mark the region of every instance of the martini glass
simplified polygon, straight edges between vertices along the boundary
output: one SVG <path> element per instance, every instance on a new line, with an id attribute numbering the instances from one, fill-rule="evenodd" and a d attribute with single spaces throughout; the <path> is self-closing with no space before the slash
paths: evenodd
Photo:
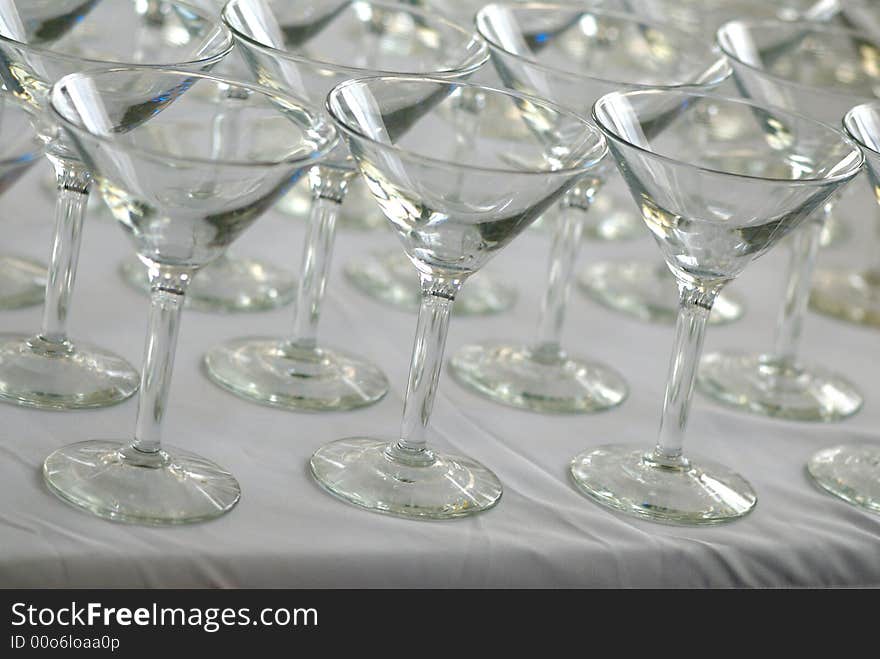
<path id="1" fill-rule="evenodd" d="M 120 521 L 155 524 L 182 524 L 210 519 L 229 511 L 240 498 L 240 486 L 229 472 L 209 460 L 161 443 L 162 423 L 168 404 L 175 351 L 186 290 L 197 271 L 217 257 L 318 160 L 335 147 L 337 135 L 321 113 L 313 112 L 297 100 L 260 87 L 203 74 L 155 68 L 116 68 L 68 75 L 54 85 L 50 102 L 54 117 L 95 178 L 96 185 L 151 274 L 151 306 L 136 424 L 132 441 L 93 440 L 66 445 L 46 458 L 43 473 L 50 490 L 65 500 L 98 516 Z M 235 144 L 219 139 L 211 120 L 227 110 L 239 116 L 241 131 Z"/>
<path id="2" fill-rule="evenodd" d="M 880 76 L 873 59 L 880 56 L 880 42 L 861 32 L 806 22 L 731 21 L 718 31 L 719 43 L 734 68 L 736 81 L 743 95 L 759 102 L 805 113 L 815 119 L 837 126 L 848 109 L 880 92 Z M 831 205 L 831 200 L 792 237 L 785 293 L 779 316 L 773 350 L 768 354 L 753 354 L 734 351 L 715 352 L 705 356 L 700 368 L 698 386 L 701 392 L 731 407 L 758 414 L 799 421 L 835 421 L 854 415 L 862 407 L 862 396 L 847 379 L 822 366 L 803 363 L 798 355 L 822 225 Z"/>
<path id="3" fill-rule="evenodd" d="M 450 79 L 465 78 L 482 65 L 488 57 L 485 45 L 464 29 L 443 18 L 401 5 L 381 2 L 297 2 L 250 0 L 232 0 L 223 10 L 223 19 L 233 32 L 240 52 L 260 83 L 276 89 L 290 90 L 318 105 L 334 85 L 347 79 L 364 77 L 386 71 L 438 76 Z M 311 173 L 312 202 L 291 338 L 243 337 L 209 350 L 204 361 L 208 376 L 219 385 L 247 400 L 292 410 L 328 411 L 352 409 L 378 402 L 388 390 L 388 380 L 379 368 L 361 357 L 319 344 L 317 334 L 335 234 L 336 219 L 357 170 L 345 147 L 341 147 Z"/>
<path id="4" fill-rule="evenodd" d="M 334 89 L 327 100 L 331 115 L 359 166 L 373 195 L 391 224 L 420 279 L 423 293 L 399 437 L 389 439 L 358 437 L 338 440 L 319 449 L 311 459 L 311 471 L 321 485 L 344 501 L 375 511 L 409 517 L 443 519 L 473 514 L 495 506 L 502 493 L 501 484 L 493 473 L 473 459 L 445 454 L 428 447 L 428 425 L 438 384 L 451 309 L 462 284 L 582 178 L 588 178 L 607 152 L 603 139 L 593 125 L 576 115 L 534 97 L 463 83 L 405 77 L 384 77 L 347 81 Z M 445 120 L 445 114 L 463 112 L 459 97 L 477 91 L 488 100 L 473 118 L 466 149 L 455 148 L 461 126 Z M 494 129 L 499 121 L 511 121 L 519 112 L 519 122 L 532 127 L 515 140 L 498 140 Z"/>
<path id="5" fill-rule="evenodd" d="M 818 268 L 814 276 L 809 306 L 815 311 L 850 322 L 880 327 L 880 264 L 876 260 L 876 239 L 869 241 L 870 267 L 857 269 L 852 267 Z M 872 0 L 847 0 L 841 4 L 840 18 L 847 26 L 872 36 L 873 43 L 880 43 L 880 7 Z"/>
<path id="6" fill-rule="evenodd" d="M 7 95 L 1 95 L 0 100 L 0 167 L 0 194 L 4 193 L 18 181 L 38 160 L 42 150 L 42 145 L 37 138 L 29 115 L 22 109 Z M 42 301 L 46 274 L 45 267 L 25 257 L 0 254 L 0 309 L 13 309 L 38 304 Z"/>
<path id="7" fill-rule="evenodd" d="M 819 451 L 807 463 L 807 472 L 821 488 L 851 504 L 880 513 L 880 447 L 875 443 L 862 443 L 841 445 Z M 860 145 L 865 155 L 867 172 L 876 197 L 880 204 L 880 101 L 855 106 L 845 115 L 844 124 L 847 131 Z"/>
<path id="8" fill-rule="evenodd" d="M 37 118 L 37 128 L 56 173 L 58 192 L 55 235 L 46 286 L 42 327 L 36 335 L 10 334 L 0 335 L 0 400 L 25 406 L 48 409 L 94 408 L 117 403 L 131 396 L 138 386 L 138 373 L 127 361 L 102 349 L 68 339 L 67 323 L 82 233 L 82 226 L 92 175 L 59 133 L 46 111 L 48 91 L 52 83 L 67 73 L 117 63 L 126 63 L 159 66 L 176 65 L 188 70 L 206 70 L 222 59 L 232 46 L 231 36 L 217 20 L 184 3 L 170 0 L 108 2 L 0 0 L 0 72 L 5 88 Z M 101 59 L 90 58 L 90 53 L 102 53 Z"/>
<path id="9" fill-rule="evenodd" d="M 675 87 L 689 85 L 711 87 L 724 81 L 730 70 L 709 41 L 705 43 L 672 27 L 648 23 L 634 16 L 571 6 L 529 3 L 488 5 L 477 14 L 477 29 L 489 45 L 494 65 L 505 86 L 551 100 L 585 116 L 597 98 L 608 91 L 647 86 Z M 563 200 L 551 250 L 548 282 L 543 299 L 536 338 L 530 343 L 491 341 L 465 346 L 449 362 L 454 376 L 463 385 L 497 402 L 531 411 L 565 413 L 597 412 L 620 404 L 628 393 L 623 378 L 607 366 L 564 350 L 562 340 L 565 313 L 584 224 L 592 214 L 586 212 L 613 168 L 607 164 L 579 183 Z"/>
<path id="10" fill-rule="evenodd" d="M 840 188 L 859 173 L 864 160 L 855 143 L 826 124 L 770 106 L 682 91 L 635 91 L 609 94 L 595 104 L 593 115 L 678 285 L 681 301 L 657 446 L 652 451 L 623 444 L 611 444 L 587 450 L 573 459 L 570 472 L 578 489 L 601 504 L 631 515 L 656 521 L 685 524 L 715 524 L 747 515 L 757 502 L 754 490 L 742 476 L 713 460 L 685 457 L 682 446 L 709 312 L 719 291 L 758 257 L 800 226 Z M 699 106 L 708 102 L 723 110 L 723 117 L 735 117 L 744 130 L 735 146 L 713 137 L 712 116 Z"/>
<path id="11" fill-rule="evenodd" d="M 295 273 L 263 259 L 233 254 L 234 250 L 229 250 L 199 271 L 199 275 L 188 288 L 186 302 L 187 307 L 197 311 L 227 313 L 268 311 L 289 304 L 295 299 L 297 283 Z M 133 288 L 149 295 L 151 287 L 148 270 L 138 259 L 132 258 L 120 264 L 119 271 L 124 281 Z M 251 75 L 238 52 L 233 50 L 211 72 L 225 77 L 245 81 L 250 79 Z M 214 122 L 216 129 L 228 139 L 235 139 L 238 132 L 237 119 L 223 112 Z M 218 18 L 227 0 L 189 0 L 193 4 Z"/>

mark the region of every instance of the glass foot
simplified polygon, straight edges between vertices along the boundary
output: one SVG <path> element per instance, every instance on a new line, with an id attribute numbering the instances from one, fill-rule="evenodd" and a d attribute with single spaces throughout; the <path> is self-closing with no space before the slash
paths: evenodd
<path id="1" fill-rule="evenodd" d="M 350 503 L 377 512 L 413 518 L 432 519 L 448 519 L 472 515 L 486 510 L 497 504 L 502 494 L 502 485 L 496 476 L 482 465 L 466 457 L 453 456 L 427 451 L 412 458 L 395 456 L 400 450 L 395 451 L 390 441 L 365 438 L 349 438 L 336 441 L 321 448 L 311 458 L 310 465 L 313 476 L 330 493 Z"/>
<path id="2" fill-rule="evenodd" d="M 861 408 L 864 399 L 852 384 L 834 373 L 819 368 L 788 365 L 768 356 L 731 353 L 712 353 L 704 357 L 700 365 L 697 382 L 700 391 L 717 401 L 736 408 L 758 414 L 795 421 L 837 421 L 853 415 Z"/>
<path id="3" fill-rule="evenodd" d="M 578 280 L 579 286 L 591 299 L 608 308 L 650 322 L 674 323 L 677 317 L 679 305 L 677 288 L 673 277 L 665 265 L 639 262 L 608 262 L 594 264 L 581 273 Z M 725 291 L 717 297 L 709 318 L 711 324 L 718 325 L 730 323 L 740 318 L 744 312 L 744 304 L 736 297 Z"/>
<path id="4" fill-rule="evenodd" d="M 45 460 L 43 468 L 44 479 L 50 490 L 62 499 L 100 517 L 123 522 L 160 525 L 183 524 L 208 520 L 226 513 L 236 505 L 240 498 L 240 486 L 231 474 L 211 461 L 179 449 L 169 447 L 157 453 L 142 453 L 121 442 L 93 440 L 68 445 L 54 452 Z"/>
<path id="5" fill-rule="evenodd" d="M 209 378 L 217 384 L 245 399 L 274 407 L 304 411 L 340 411 L 358 408 L 378 402 L 388 391 L 388 380 L 379 368 L 355 356 L 339 351 L 321 348 L 301 348 L 279 339 L 265 338 L 242 338 L 227 343 L 214 349 L 205 355 L 204 362 Z"/>
<path id="6" fill-rule="evenodd" d="M 880 272 L 870 270 L 861 272 L 845 269 L 830 269 L 825 268 L 817 270 L 813 278 L 810 302 L 811 309 L 823 314 L 855 323 L 880 326 Z"/>
<path id="7" fill-rule="evenodd" d="M 0 334 L 0 400 L 28 407 L 59 410 L 103 407 L 121 402 L 134 394 L 139 384 L 139 375 L 136 369 L 121 357 L 86 344 L 52 343 L 37 337 L 22 335 Z"/>
<path id="8" fill-rule="evenodd" d="M 345 268 L 345 276 L 352 285 L 367 296 L 398 308 L 414 311 L 420 309 L 421 291 L 417 274 L 410 261 L 398 249 L 393 252 L 376 253 L 349 263 Z M 454 312 L 458 315 L 484 315 L 500 313 L 509 309 L 516 303 L 516 292 L 513 288 L 496 281 L 481 272 L 468 279 L 456 301 Z"/>
<path id="9" fill-rule="evenodd" d="M 686 525 L 708 525 L 730 521 L 744 516 L 754 508 L 757 498 L 753 488 L 743 477 L 724 466 L 710 461 L 700 460 L 696 463 L 685 460 L 674 466 L 655 461 L 651 452 L 620 445 L 608 445 L 584 452 L 572 460 L 570 471 L 575 484 L 583 493 L 605 506 L 624 513 L 653 521 Z"/>
<path id="10" fill-rule="evenodd" d="M 492 343 L 466 346 L 458 351 L 450 361 L 450 370 L 456 380 L 465 386 L 497 402 L 514 407 L 539 412 L 566 413 L 591 413 L 611 408 L 621 404 L 628 394 L 628 387 L 621 376 L 606 366 L 567 356 L 557 350 L 543 351 L 510 344 Z"/>
<path id="11" fill-rule="evenodd" d="M 199 271 L 188 288 L 186 305 L 195 310 L 214 312 L 241 312 L 270 310 L 290 303 L 296 296 L 296 279 L 292 273 L 260 260 L 223 256 Z M 129 285 L 145 294 L 149 292 L 149 281 L 146 267 L 137 259 L 120 264 L 120 274 Z"/>
<path id="12" fill-rule="evenodd" d="M 814 455 L 807 464 L 807 472 L 821 488 L 851 504 L 862 507 L 874 512 L 880 513 L 880 446 L 867 445 L 846 445 L 822 450 Z"/>
<path id="13" fill-rule="evenodd" d="M 7 255 L 1 255 L 0 260 L 0 309 L 15 309 L 43 303 L 46 283 L 47 269 L 45 265 L 27 258 Z"/>

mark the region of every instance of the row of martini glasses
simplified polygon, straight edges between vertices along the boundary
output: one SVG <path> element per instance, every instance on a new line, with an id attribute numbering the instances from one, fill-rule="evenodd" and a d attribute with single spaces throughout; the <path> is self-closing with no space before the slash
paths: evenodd
<path id="1" fill-rule="evenodd" d="M 310 231 L 298 287 L 277 268 L 260 261 L 221 257 L 202 272 L 191 293 L 203 305 L 266 307 L 295 297 L 306 302 L 298 306 L 291 339 L 239 340 L 214 350 L 206 358 L 207 372 L 214 381 L 245 399 L 294 410 L 341 410 L 372 404 L 384 397 L 389 383 L 379 367 L 359 355 L 321 345 L 318 328 L 337 221 L 345 216 L 346 203 L 336 203 L 331 218 L 311 205 Z M 563 6 L 522 3 L 503 12 L 483 10 L 475 23 L 505 86 L 548 98 L 583 114 L 605 90 L 651 86 L 720 85 L 730 73 L 726 65 L 706 66 L 714 60 L 709 40 L 627 15 L 596 11 L 581 25 L 577 12 Z M 249 48 L 264 83 L 290 89 L 318 104 L 333 81 L 384 72 L 430 74 L 456 69 L 463 75 L 483 75 L 485 51 L 473 42 L 470 32 L 417 9 L 390 9 L 379 4 L 342 3 L 332 12 L 304 3 L 267 3 L 258 12 L 248 3 L 231 3 L 226 23 Z M 500 403 L 541 412 L 593 412 L 618 405 L 627 397 L 627 384 L 614 370 L 565 348 L 562 338 L 580 236 L 605 221 L 604 183 L 556 223 L 548 280 L 533 341 L 488 341 L 465 347 L 451 359 L 452 374 L 467 387 Z M 698 387 L 719 401 L 756 413 L 798 420 L 839 420 L 859 411 L 863 396 L 845 378 L 823 367 L 802 364 L 796 350 L 804 322 L 817 244 L 825 219 L 796 241 L 775 343 L 769 355 L 733 354 L 710 355 L 704 360 Z M 731 30 L 722 31 L 721 44 L 737 71 L 736 83 L 758 101 L 790 107 L 816 106 L 816 117 L 828 121 L 845 109 L 874 96 L 869 35 L 838 27 L 753 22 L 745 25 L 745 46 Z M 66 377 L 58 378 L 59 360 L 46 367 L 42 356 L 18 349 L 31 339 L 20 335 L 7 345 L 0 368 L 0 397 L 24 405 L 67 409 L 111 404 L 132 395 L 136 385 L 135 371 L 110 354 L 69 344 L 70 353 L 94 358 L 64 362 Z M 676 306 L 671 276 L 661 263 L 630 261 L 594 263 L 578 279 L 591 298 L 644 318 L 674 319 Z M 57 231 L 42 336 L 65 336 L 64 319 L 72 285 L 79 232 L 68 226 Z M 354 282 L 408 305 L 419 299 L 418 282 L 401 256 L 351 265 Z M 55 46 L 65 52 L 94 51 L 112 63 L 115 44 L 95 27 L 105 20 L 106 3 L 95 8 Z M 480 294 L 462 301 L 471 310 L 509 307 L 513 293 L 507 286 L 482 282 Z M 275 42 L 262 30 L 259 13 L 269 13 L 279 26 L 319 25 L 320 29 L 282 32 Z M 714 320 L 727 323 L 742 314 L 741 302 L 721 296 Z M 125 265 L 126 274 L 148 288 L 147 270 L 139 263 Z M 795 16 L 830 19 L 833 14 L 803 5 Z M 826 298 L 853 310 L 847 295 L 834 289 Z M 737 126 L 723 121 L 719 127 L 735 140 Z M 24 279 L 34 280 L 34 264 L 22 264 Z M 436 40 L 426 45 L 423 26 L 428 26 Z M 342 200 L 360 183 L 357 179 L 347 183 Z M 349 214 L 366 213 L 354 198 Z M 169 11 L 148 3 L 147 10 L 159 15 Z M 671 8 L 656 0 L 654 15 Z M 779 33 L 797 37 L 773 41 Z M 732 12 L 749 3 L 733 2 Z M 350 52 L 336 46 L 350 43 Z"/>
<path id="2" fill-rule="evenodd" d="M 117 219 L 130 231 L 151 279 L 153 305 L 135 439 L 130 447 L 93 441 L 59 450 L 46 461 L 46 482 L 63 497 L 102 516 L 155 523 L 194 521 L 226 512 L 238 499 L 238 486 L 228 472 L 195 456 L 159 448 L 159 428 L 167 394 L 180 307 L 191 278 L 307 171 L 314 194 L 293 340 L 242 341 L 209 354 L 206 362 L 215 380 L 246 397 L 308 409 L 334 408 L 313 401 L 339 400 L 338 380 L 361 392 L 388 386 L 376 367 L 317 345 L 316 330 L 335 221 L 357 165 L 373 197 L 393 225 L 421 279 L 422 301 L 401 439 L 390 442 L 370 439 L 342 440 L 315 453 L 311 471 L 332 492 L 362 506 L 403 515 L 450 518 L 494 506 L 502 490 L 496 476 L 475 462 L 436 454 L 427 447 L 425 433 L 439 373 L 450 308 L 465 278 L 552 205 L 560 205 L 563 252 L 576 245 L 582 218 L 612 166 L 600 157 L 604 144 L 585 116 L 597 98 L 614 90 L 643 89 L 642 93 L 603 97 L 594 114 L 683 295 L 660 447 L 653 454 L 605 449 L 575 459 L 572 472 L 581 488 L 613 506 L 655 518 L 695 522 L 720 521 L 746 513 L 756 501 L 749 484 L 721 467 L 696 468 L 681 456 L 681 442 L 707 310 L 720 290 L 751 259 L 785 236 L 859 170 L 861 155 L 840 134 L 760 100 L 757 105 L 701 95 L 694 88 L 715 88 L 729 73 L 729 66 L 698 40 L 627 15 L 547 5 L 490 5 L 476 19 L 486 42 L 441 17 L 384 3 L 343 3 L 328 14 L 302 11 L 305 4 L 232 0 L 223 15 L 259 87 L 184 72 L 210 68 L 227 54 L 232 43 L 221 25 L 181 2 L 137 3 L 128 19 L 139 26 L 136 53 L 153 67 L 63 78 L 48 97 L 50 82 L 93 61 L 27 42 L 58 14 L 36 20 L 26 3 L 0 2 L 4 32 L 5 88 L 32 110 L 59 176 L 58 236 L 49 282 L 44 330 L 35 339 L 16 339 L 19 374 L 47 376 L 20 404 L 66 407 L 53 385 L 78 384 L 83 371 L 108 376 L 100 361 L 119 358 L 73 346 L 62 331 L 75 265 L 76 241 L 92 176 Z M 558 333 L 574 254 L 555 258 L 545 308 L 552 320 L 535 350 L 485 350 L 479 358 L 528 375 L 547 366 L 553 387 L 573 362 L 559 348 Z M 582 382 L 597 376 L 590 399 L 609 394 L 610 403 L 580 407 L 597 410 L 622 401 L 626 387 L 610 369 L 574 364 Z M 243 368 L 276 361 L 283 385 L 305 381 L 318 396 L 283 390 L 266 397 L 261 373 L 242 373 Z M 564 68 L 574 43 L 584 61 L 599 61 L 604 71 L 620 66 L 620 81 L 583 77 Z M 53 48 L 74 47 L 76 32 L 101 10 L 92 3 L 58 30 Z M 508 93 L 461 82 L 487 61 L 488 49 Z M 324 101 L 348 148 L 332 148 L 332 131 L 319 110 Z M 362 30 L 367 13 L 374 47 L 340 37 Z M 608 34 L 618 34 L 623 52 L 607 53 Z M 108 403 L 76 393 L 72 400 L 82 406 Z M 134 372 L 123 363 L 111 364 L 114 377 Z M 230 382 L 211 364 L 227 361 Z M 334 44 L 325 55 L 308 53 L 322 43 Z M 170 39 L 182 52 L 163 52 Z M 329 62 L 336 54 L 351 64 Z"/>

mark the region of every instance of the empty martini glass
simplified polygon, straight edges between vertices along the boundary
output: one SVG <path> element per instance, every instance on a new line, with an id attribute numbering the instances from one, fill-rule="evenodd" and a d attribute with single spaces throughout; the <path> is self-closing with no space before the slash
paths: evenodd
<path id="1" fill-rule="evenodd" d="M 856 269 L 852 267 L 818 268 L 813 278 L 810 305 L 815 311 L 851 322 L 880 327 L 880 264 L 876 260 L 876 244 L 879 237 L 869 241 L 871 265 L 866 268 Z M 847 26 L 871 35 L 874 44 L 880 43 L 880 6 L 873 0 L 847 0 L 841 4 L 840 18 Z"/>
<path id="2" fill-rule="evenodd" d="M 880 72 L 875 65 L 880 53 L 880 42 L 861 32 L 807 22 L 731 21 L 718 31 L 718 41 L 734 68 L 735 80 L 743 95 L 765 105 L 773 105 L 804 113 L 815 119 L 837 126 L 851 106 L 876 96 L 880 90 Z M 822 366 L 803 363 L 798 355 L 822 226 L 834 200 L 830 200 L 802 229 L 792 236 L 784 300 L 780 310 L 773 350 L 768 354 L 755 354 L 731 351 L 714 352 L 705 356 L 700 367 L 698 386 L 701 392 L 726 405 L 758 414 L 799 421 L 836 421 L 855 414 L 862 407 L 863 397 L 846 378 Z"/>
<path id="3" fill-rule="evenodd" d="M 780 109 L 684 91 L 637 91 L 610 94 L 597 101 L 593 115 L 678 285 L 681 301 L 657 446 L 653 451 L 617 443 L 587 450 L 573 459 L 570 472 L 578 488 L 599 503 L 628 514 L 656 521 L 686 524 L 715 524 L 746 515 L 756 504 L 756 495 L 746 479 L 715 461 L 684 456 L 683 443 L 708 316 L 718 292 L 750 264 L 822 207 L 839 188 L 858 174 L 864 160 L 856 144 L 830 126 Z M 707 102 L 722 109 L 725 117 L 734 117 L 744 127 L 736 144 L 714 137 L 710 117 L 700 106 Z"/>
<path id="4" fill-rule="evenodd" d="M 502 494 L 501 484 L 493 473 L 473 459 L 439 453 L 428 446 L 428 426 L 439 379 L 451 308 L 463 283 L 580 180 L 589 176 L 607 152 L 604 140 L 592 124 L 576 115 L 534 97 L 469 84 L 405 77 L 384 77 L 350 81 L 337 86 L 328 97 L 329 112 L 358 164 L 373 195 L 387 217 L 421 281 L 423 293 L 399 437 L 390 440 L 365 437 L 338 440 L 319 449 L 311 459 L 311 471 L 320 484 L 339 498 L 371 510 L 410 517 L 443 519 L 473 514 L 494 506 Z M 465 112 L 458 97 L 477 91 L 488 100 L 473 118 L 466 150 L 454 146 L 460 126 L 445 119 L 451 113 Z M 511 121 L 519 112 L 519 122 L 532 125 L 515 140 L 499 140 L 494 129 L 499 121 Z"/>
<path id="5" fill-rule="evenodd" d="M 4 193 L 18 181 L 39 159 L 42 149 L 42 144 L 37 138 L 30 116 L 14 102 L 10 96 L 3 94 L 0 98 L 0 160 L 0 194 Z M 38 304 L 42 301 L 46 275 L 45 267 L 25 257 L 4 254 L 0 256 L 0 309 L 13 309 Z"/>
<path id="6" fill-rule="evenodd" d="M 188 288 L 186 301 L 187 307 L 200 311 L 225 313 L 266 311 L 289 304 L 295 298 L 297 282 L 294 273 L 264 259 L 234 254 L 233 248 L 200 270 L 199 275 Z M 124 281 L 137 290 L 149 295 L 151 285 L 148 271 L 138 259 L 132 258 L 120 264 L 119 271 Z M 215 74 L 247 82 L 251 77 L 251 73 L 242 60 L 239 53 L 234 50 L 211 71 Z M 240 130 L 237 117 L 228 112 L 221 112 L 213 120 L 214 128 L 223 139 L 218 142 L 218 148 L 223 148 L 222 141 L 236 140 Z M 226 0 L 199 0 L 193 5 L 203 8 L 218 19 Z"/>
<path id="7" fill-rule="evenodd" d="M 880 513 L 880 447 L 875 443 L 862 443 L 841 445 L 819 451 L 807 463 L 807 472 L 819 486 L 828 492 L 854 505 Z M 855 106 L 845 115 L 844 122 L 847 131 L 860 145 L 865 155 L 867 172 L 876 197 L 880 204 L 880 101 Z"/>
<path id="8" fill-rule="evenodd" d="M 187 305 L 193 309 L 212 312 L 244 312 L 269 310 L 291 302 L 296 293 L 296 278 L 291 272 L 260 259 L 241 257 L 225 253 L 201 269 L 187 291 Z M 213 130 L 217 133 L 216 147 L 220 157 L 225 149 L 234 149 L 242 131 L 241 118 L 236 115 L 234 99 L 229 102 L 229 107 L 224 107 L 225 99 L 220 98 L 217 104 L 217 114 L 211 120 Z M 139 260 L 133 258 L 120 264 L 120 271 L 124 279 L 131 285 L 148 294 L 151 287 L 148 270 Z M 245 76 L 232 76 L 240 80 Z"/>
<path id="9" fill-rule="evenodd" d="M 586 116 L 597 97 L 612 90 L 644 87 L 717 86 L 729 75 L 729 68 L 711 44 L 669 26 L 647 23 L 635 16 L 571 6 L 532 3 L 526 4 L 490 4 L 477 14 L 477 30 L 489 44 L 495 69 L 507 87 L 540 96 Z M 589 221 L 591 203 L 613 168 L 608 164 L 580 183 L 563 201 L 551 251 L 548 281 L 544 294 L 535 340 L 530 344 L 495 340 L 466 346 L 455 353 L 449 363 L 454 377 L 467 387 L 501 403 L 538 412 L 596 412 L 616 406 L 624 400 L 628 390 L 622 377 L 608 367 L 567 351 L 561 345 L 565 314 L 584 224 Z"/>
<path id="10" fill-rule="evenodd" d="M 188 286 L 197 271 L 217 257 L 337 142 L 336 133 L 323 117 L 293 98 L 255 86 L 216 77 L 166 69 L 120 68 L 68 75 L 53 87 L 51 106 L 56 119 L 94 177 L 98 188 L 150 273 L 152 286 L 150 315 L 136 425 L 132 441 L 91 440 L 68 445 L 52 453 L 44 462 L 44 478 L 50 489 L 61 498 L 96 515 L 114 520 L 155 524 L 179 524 L 205 520 L 227 512 L 239 501 L 240 487 L 231 473 L 203 457 L 161 444 L 162 422 L 169 402 L 171 378 L 183 304 Z M 242 121 L 235 146 L 217 137 L 211 119 L 225 111 L 234 112 Z"/>
<path id="11" fill-rule="evenodd" d="M 223 19 L 233 32 L 239 50 L 259 82 L 273 88 L 290 91 L 319 105 L 332 87 L 342 81 L 387 72 L 404 72 L 453 79 L 465 78 L 482 65 L 488 57 L 485 45 L 467 30 L 433 14 L 397 4 L 370 1 L 326 3 L 307 0 L 302 2 L 233 0 L 223 10 Z M 205 357 L 206 372 L 214 382 L 245 399 L 286 409 L 320 411 L 352 409 L 378 402 L 388 390 L 388 380 L 379 368 L 361 357 L 319 344 L 317 333 L 335 235 L 336 219 L 357 170 L 345 147 L 338 148 L 334 155 L 313 170 L 311 180 L 313 197 L 291 338 L 243 337 L 214 348 Z"/>
<path id="12" fill-rule="evenodd" d="M 0 335 L 0 400 L 37 408 L 64 409 L 99 407 L 120 402 L 133 394 L 138 384 L 138 373 L 127 361 L 102 349 L 68 339 L 67 324 L 91 176 L 47 114 L 47 95 L 52 83 L 67 73 L 118 63 L 172 66 L 196 70 L 208 69 L 222 59 L 232 47 L 231 36 L 219 21 L 183 2 L 168 0 L 123 0 L 119 2 L 0 0 L 0 75 L 6 90 L 35 115 L 39 134 L 46 144 L 46 154 L 55 169 L 58 189 L 55 234 L 46 287 L 42 327 L 36 335 L 10 334 Z"/>

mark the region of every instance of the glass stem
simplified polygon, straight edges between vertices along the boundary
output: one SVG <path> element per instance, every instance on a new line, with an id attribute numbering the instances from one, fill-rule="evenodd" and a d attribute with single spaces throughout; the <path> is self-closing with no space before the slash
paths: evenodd
<path id="1" fill-rule="evenodd" d="M 549 276 L 541 307 L 537 331 L 537 340 L 532 352 L 539 360 L 544 359 L 551 362 L 565 358 L 561 345 L 561 336 L 576 263 L 582 237 L 585 209 L 572 204 L 567 197 L 560 205 L 560 214 L 554 233 L 550 256 Z"/>
<path id="2" fill-rule="evenodd" d="M 40 338 L 47 343 L 64 344 L 67 340 L 67 320 L 74 283 L 80 249 L 83 221 L 87 207 L 91 175 L 82 165 L 54 158 L 52 162 L 55 169 L 58 193 L 56 205 L 56 222 L 52 252 L 48 272 Z"/>
<path id="3" fill-rule="evenodd" d="M 683 443 L 697 371 L 704 341 L 705 331 L 711 309 L 720 287 L 709 289 L 700 288 L 684 282 L 679 282 L 680 301 L 672 355 L 670 363 L 658 441 L 653 454 L 653 460 L 665 466 L 674 467 L 688 466 L 682 452 Z"/>
<path id="4" fill-rule="evenodd" d="M 402 425 L 399 441 L 388 449 L 389 455 L 393 458 L 405 461 L 411 464 L 431 464 L 433 456 L 427 446 L 426 434 L 438 385 L 451 311 L 456 296 L 461 286 L 461 281 L 436 279 L 422 275 L 421 284 L 422 296 L 405 400 Z"/>
<path id="5" fill-rule="evenodd" d="M 784 364 L 793 365 L 796 361 L 804 322 L 810 295 L 810 287 L 819 247 L 824 219 L 828 211 L 827 207 L 816 217 L 810 218 L 800 230 L 793 233 L 790 238 L 790 257 L 784 302 L 778 319 L 774 350 L 774 358 Z"/>
<path id="6" fill-rule="evenodd" d="M 294 318 L 293 334 L 290 343 L 296 347 L 310 350 L 316 348 L 318 324 L 331 261 L 337 219 L 347 190 L 348 177 L 337 171 L 324 167 L 314 167 L 310 175 L 313 197 L 304 250 Z"/>
<path id="7" fill-rule="evenodd" d="M 154 267 L 149 272 L 151 287 L 151 306 L 149 320 L 149 327 L 142 368 L 137 418 L 134 439 L 131 448 L 141 454 L 158 454 L 161 447 L 161 428 L 168 398 L 185 292 L 193 274 L 192 270 Z"/>

